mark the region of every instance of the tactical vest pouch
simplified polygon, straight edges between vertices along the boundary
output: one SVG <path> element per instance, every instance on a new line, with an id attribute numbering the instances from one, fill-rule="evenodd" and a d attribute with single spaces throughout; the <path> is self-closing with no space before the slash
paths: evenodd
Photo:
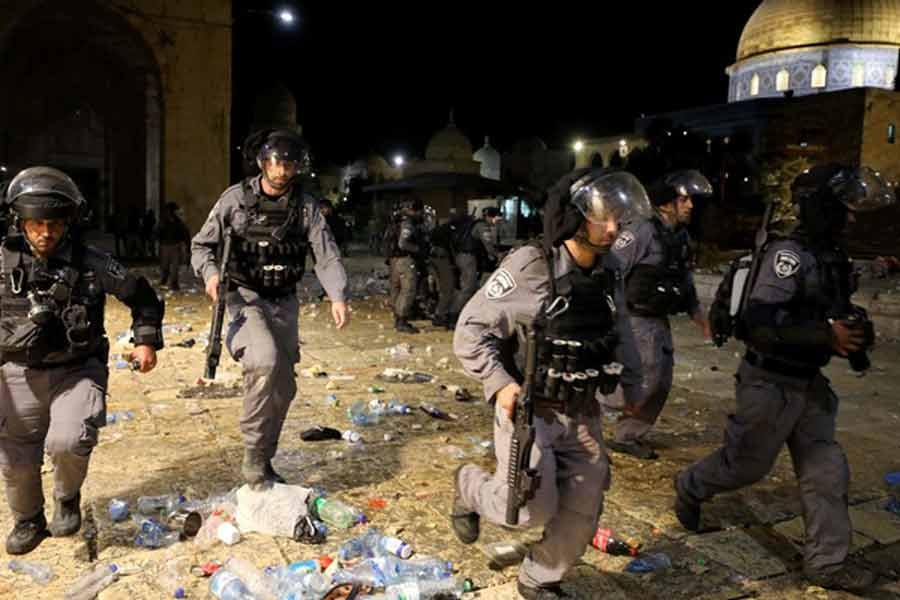
<path id="1" fill-rule="evenodd" d="M 686 310 L 687 290 L 682 290 L 683 284 L 661 267 L 646 265 L 636 265 L 626 283 L 626 296 L 630 312 L 635 315 L 649 317 L 661 317 L 671 314 L 675 314 Z"/>
<path id="2" fill-rule="evenodd" d="M 59 319 L 54 319 L 46 325 L 40 326 L 30 321 L 4 318 L 0 320 L 0 362 L 15 362 L 33 366 L 41 365 L 51 353 L 60 351 L 65 349 L 65 331 Z"/>

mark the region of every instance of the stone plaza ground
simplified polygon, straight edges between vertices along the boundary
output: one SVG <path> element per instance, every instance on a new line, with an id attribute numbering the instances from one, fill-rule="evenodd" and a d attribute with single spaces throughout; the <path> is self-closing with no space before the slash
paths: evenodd
<path id="1" fill-rule="evenodd" d="M 491 438 L 491 409 L 482 399 L 480 386 L 463 374 L 451 351 L 452 335 L 423 321 L 420 335 L 396 334 L 384 290 L 387 282 L 371 272 L 385 267 L 372 257 L 348 258 L 354 281 L 351 324 L 338 333 L 311 277 L 301 315 L 302 361 L 298 371 L 299 390 L 283 432 L 274 467 L 292 483 L 315 486 L 364 510 L 374 526 L 410 541 L 418 553 L 452 560 L 461 577 L 470 577 L 477 589 L 472 598 L 515 599 L 515 566 L 505 568 L 491 561 L 491 546 L 534 540 L 540 531 L 515 532 L 487 525 L 478 543 L 468 548 L 455 541 L 446 516 L 452 496 L 452 472 L 464 461 L 493 466 L 492 453 L 481 444 Z M 799 574 L 799 546 L 803 533 L 798 491 L 788 454 L 783 452 L 771 474 L 752 488 L 718 498 L 705 508 L 702 534 L 688 534 L 672 516 L 672 477 L 679 469 L 718 447 L 726 415 L 733 405 L 733 374 L 742 347 L 733 343 L 721 350 L 703 342 L 690 322 L 678 317 L 674 322 L 676 346 L 675 388 L 651 439 L 662 458 L 648 463 L 612 453 L 612 486 L 606 497 L 602 522 L 620 537 L 640 541 L 643 551 L 667 553 L 674 565 L 668 570 L 640 575 L 623 572 L 629 560 L 588 549 L 582 563 L 568 575 L 565 587 L 579 599 L 849 598 L 853 596 L 810 587 Z M 230 548 L 219 545 L 201 553 L 189 541 L 161 551 L 135 548 L 133 523 L 112 524 L 105 509 L 110 499 L 179 492 L 192 499 L 226 491 L 240 484 L 241 441 L 238 428 L 241 394 L 238 365 L 225 356 L 220 369 L 226 386 L 217 393 L 197 396 L 210 314 L 210 305 L 197 289 L 167 297 L 166 324 L 191 326 L 189 330 L 168 334 L 156 370 L 145 376 L 111 366 L 108 412 L 134 411 L 134 419 L 111 424 L 102 431 L 82 497 L 85 527 L 74 539 L 48 539 L 25 559 L 52 566 L 57 577 L 44 587 L 5 568 L 0 569 L 0 598 L 59 598 L 71 582 L 95 561 L 114 561 L 132 571 L 100 595 L 103 600 L 165 598 L 154 577 L 160 565 L 181 554 L 192 565 L 239 555 L 262 567 L 333 553 L 354 531 L 334 531 L 325 546 L 314 547 L 252 533 Z M 826 370 L 841 400 L 838 434 L 852 468 L 850 503 L 855 532 L 853 561 L 879 572 L 879 584 L 867 598 L 900 598 L 900 517 L 884 509 L 890 494 L 883 475 L 900 469 L 899 343 L 884 340 L 872 354 L 873 370 L 860 379 L 840 360 Z M 366 443 L 355 449 L 342 441 L 302 442 L 299 433 L 315 424 L 348 429 L 347 407 L 373 396 L 386 400 L 394 397 L 415 407 L 427 402 L 459 417 L 454 421 L 435 420 L 422 412 L 390 417 L 373 427 L 357 428 Z M 437 376 L 431 384 L 384 383 L 375 377 L 387 367 L 403 367 Z M 128 309 L 114 300 L 109 305 L 107 328 L 117 354 L 127 348 L 115 345 L 115 336 L 129 328 Z M 189 598 L 209 598 L 207 581 L 184 574 Z M 459 402 L 440 385 L 459 385 L 472 392 L 473 401 Z M 13 525 L 5 502 L 0 509 L 0 529 L 5 534 Z M 300 371 L 318 364 L 330 377 L 307 378 Z M 404 342 L 412 347 L 408 356 L 392 356 L 389 350 Z M 52 466 L 45 464 L 45 495 L 52 496 Z M 199 341 L 191 349 L 174 346 L 187 338 Z M 338 397 L 337 407 L 324 401 L 328 393 Z M 376 395 L 367 390 L 374 384 L 387 390 Z"/>

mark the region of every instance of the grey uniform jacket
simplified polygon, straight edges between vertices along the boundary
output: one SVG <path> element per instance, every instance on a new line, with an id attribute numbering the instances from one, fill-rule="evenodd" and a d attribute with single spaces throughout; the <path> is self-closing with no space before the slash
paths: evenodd
<path id="1" fill-rule="evenodd" d="M 421 233 L 422 229 L 421 225 L 417 224 L 412 218 L 404 217 L 400 224 L 400 229 L 398 237 L 398 246 L 400 250 L 414 256 L 419 254 L 422 250 L 420 244 L 422 236 Z"/>
<path id="2" fill-rule="evenodd" d="M 346 302 L 348 281 L 339 250 L 332 234 L 319 210 L 318 203 L 313 196 L 305 194 L 303 204 L 303 226 L 315 257 L 314 271 L 332 302 Z M 217 201 L 200 231 L 191 241 L 191 264 L 194 271 L 206 283 L 211 276 L 219 274 L 220 265 L 217 264 L 217 248 L 222 241 L 224 231 L 231 222 L 231 217 L 235 210 L 241 208 L 244 194 L 242 185 L 238 183 L 228 188 Z M 260 187 L 260 175 L 251 180 L 250 186 L 260 202 L 273 202 L 262 194 Z M 287 198 L 283 196 L 277 200 L 286 204 Z"/>
<path id="3" fill-rule="evenodd" d="M 499 390 L 517 380 L 502 366 L 501 349 L 503 341 L 516 334 L 516 319 L 532 319 L 549 304 L 551 292 L 546 260 L 540 249 L 530 245 L 526 245 L 507 256 L 488 281 L 466 305 L 460 315 L 454 334 L 454 352 L 469 375 L 482 381 L 486 399 L 491 402 Z M 640 359 L 628 318 L 622 279 L 618 278 L 614 298 L 617 310 L 617 327 L 620 340 L 616 350 L 617 359 L 624 367 L 621 382 L 627 393 L 638 393 L 642 381 Z M 553 249 L 554 277 L 558 279 L 578 267 L 566 247 Z M 604 267 L 620 271 L 618 262 L 613 255 L 607 254 L 603 260 Z M 519 344 L 525 344 L 525 339 L 520 339 Z"/>
<path id="4" fill-rule="evenodd" d="M 664 264 L 665 258 L 665 252 L 661 242 L 657 239 L 655 225 L 648 219 L 644 219 L 628 226 L 619 236 L 613 246 L 612 252 L 618 259 L 622 266 L 623 276 L 626 280 L 636 265 L 658 266 Z M 690 300 L 687 312 L 692 317 L 702 310 L 696 291 L 693 272 L 689 270 L 685 274 L 684 288 Z"/>

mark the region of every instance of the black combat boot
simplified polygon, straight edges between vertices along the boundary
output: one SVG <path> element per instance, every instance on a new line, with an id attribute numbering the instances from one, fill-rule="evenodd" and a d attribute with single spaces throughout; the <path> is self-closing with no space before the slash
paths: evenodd
<path id="1" fill-rule="evenodd" d="M 674 481 L 676 496 L 674 507 L 675 514 L 682 526 L 686 529 L 695 532 L 700 529 L 701 505 L 690 498 L 680 491 L 678 483 L 678 475 L 676 474 Z"/>
<path id="2" fill-rule="evenodd" d="M 609 448 L 616 452 L 621 453 L 628 454 L 636 458 L 643 460 L 655 460 L 659 455 L 647 444 L 640 440 L 632 440 L 621 442 L 612 440 L 607 443 Z"/>
<path id="3" fill-rule="evenodd" d="M 37 547 L 44 539 L 50 535 L 44 513 L 42 511 L 34 517 L 28 520 L 16 521 L 14 528 L 8 536 L 6 542 L 6 553 L 12 555 L 20 555 L 29 553 Z"/>
<path id="4" fill-rule="evenodd" d="M 529 586 L 518 580 L 517 589 L 519 596 L 528 600 L 556 600 L 562 598 L 572 598 L 557 584 L 535 587 Z"/>
<path id="5" fill-rule="evenodd" d="M 49 529 L 53 537 L 64 537 L 73 535 L 80 529 L 81 523 L 80 498 L 80 491 L 75 496 L 68 500 L 63 501 L 59 500 L 55 500 L 55 509 L 53 518 L 49 526 Z"/>
<path id="6" fill-rule="evenodd" d="M 478 540 L 480 533 L 480 517 L 478 513 L 473 511 L 463 503 L 460 491 L 459 480 L 459 475 L 463 466 L 459 466 L 454 473 L 454 486 L 455 490 L 453 502 L 450 515 L 452 528 L 459 541 L 464 544 L 472 544 Z"/>
<path id="7" fill-rule="evenodd" d="M 845 565 L 839 570 L 826 574 L 806 573 L 806 577 L 812 584 L 826 589 L 844 591 L 857 594 L 865 591 L 875 583 L 876 579 L 876 575 L 870 571 L 857 567 L 849 565 Z"/>
<path id="8" fill-rule="evenodd" d="M 241 471 L 242 475 L 247 483 L 251 485 L 256 485 L 264 483 L 267 479 L 266 467 L 268 462 L 258 450 L 249 448 L 245 450 Z"/>
<path id="9" fill-rule="evenodd" d="M 397 317 L 395 320 L 395 330 L 402 333 L 416 334 L 420 332 L 419 329 L 412 324 L 407 320 L 403 318 Z"/>
<path id="10" fill-rule="evenodd" d="M 271 460 L 267 460 L 265 464 L 266 479 L 280 484 L 286 484 L 286 480 L 279 474 L 275 471 L 272 465 Z"/>

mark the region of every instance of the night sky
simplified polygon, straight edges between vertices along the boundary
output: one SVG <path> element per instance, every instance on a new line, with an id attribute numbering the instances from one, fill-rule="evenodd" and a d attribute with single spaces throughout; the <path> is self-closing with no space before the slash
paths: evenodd
<path id="1" fill-rule="evenodd" d="M 447 123 L 451 105 L 454 109 L 456 122 L 477 149 L 487 133 L 496 148 L 506 150 L 519 136 L 540 135 L 551 147 L 567 145 L 577 136 L 601 136 L 631 130 L 636 116 L 727 101 L 726 66 L 733 63 L 741 30 L 760 1 L 744 0 L 712 3 L 590 2 L 539 2 L 535 8 L 524 8 L 524 3 L 470 2 L 357 2 L 312 0 L 280 3 L 263 1 L 235 0 L 235 56 L 233 129 L 236 140 L 247 134 L 251 99 L 264 82 L 281 79 L 297 97 L 298 117 L 318 161 L 342 163 L 371 151 L 422 156 L 429 137 Z M 247 9 L 276 8 L 289 5 L 300 18 L 294 29 L 286 29 L 264 14 L 247 13 Z"/>

